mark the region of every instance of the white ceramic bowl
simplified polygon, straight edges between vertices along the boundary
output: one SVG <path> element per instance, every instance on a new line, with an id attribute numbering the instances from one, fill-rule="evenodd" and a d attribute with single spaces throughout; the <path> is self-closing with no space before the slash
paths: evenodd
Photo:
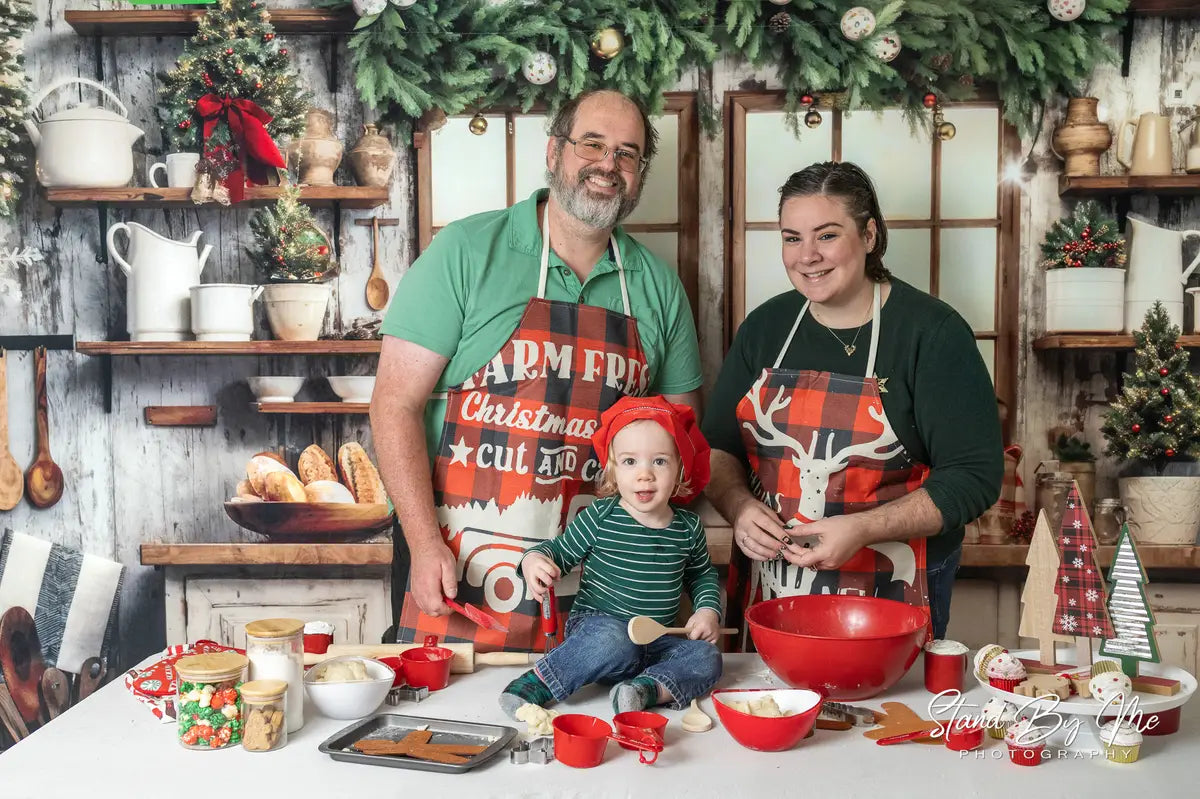
<path id="1" fill-rule="evenodd" d="M 300 390 L 304 381 L 304 377 L 286 376 L 261 376 L 247 378 L 248 383 L 258 402 L 293 402 L 296 395 Z"/>
<path id="2" fill-rule="evenodd" d="M 361 403 L 370 403 L 375 383 L 375 376 L 328 376 L 328 381 L 332 389 L 344 402 Z"/>
<path id="3" fill-rule="evenodd" d="M 395 679 L 395 672 L 387 665 L 377 660 L 356 656 L 339 656 L 324 661 L 310 668 L 303 677 L 307 697 L 323 716 L 338 719 L 358 719 L 372 714 L 383 702 Z M 319 675 L 324 665 L 341 661 L 362 661 L 365 665 L 369 680 L 353 682 L 315 682 L 314 678 Z"/>

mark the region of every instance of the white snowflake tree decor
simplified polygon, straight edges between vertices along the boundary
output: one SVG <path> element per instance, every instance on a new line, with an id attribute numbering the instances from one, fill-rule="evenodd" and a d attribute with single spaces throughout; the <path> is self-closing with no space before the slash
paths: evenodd
<path id="1" fill-rule="evenodd" d="M 1138 676 L 1139 661 L 1161 662 L 1154 634 L 1155 618 L 1145 596 L 1146 575 L 1127 525 L 1123 525 L 1109 577 L 1112 587 L 1107 603 L 1108 610 L 1116 636 L 1103 640 L 1100 650 L 1101 654 L 1115 657 L 1120 661 L 1123 672 L 1133 679 Z"/>

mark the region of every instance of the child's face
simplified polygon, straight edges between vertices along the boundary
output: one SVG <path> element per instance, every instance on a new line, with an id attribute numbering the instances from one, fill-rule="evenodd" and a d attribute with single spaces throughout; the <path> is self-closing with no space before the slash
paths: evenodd
<path id="1" fill-rule="evenodd" d="M 639 420 L 621 429 L 612 440 L 612 469 L 620 496 L 638 511 L 652 512 L 660 509 L 668 503 L 676 488 L 680 467 L 680 461 L 672 436 L 658 423 L 648 420 Z"/>

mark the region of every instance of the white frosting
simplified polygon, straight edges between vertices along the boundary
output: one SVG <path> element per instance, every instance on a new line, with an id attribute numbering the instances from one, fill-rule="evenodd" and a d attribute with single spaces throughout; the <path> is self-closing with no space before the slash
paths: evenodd
<path id="1" fill-rule="evenodd" d="M 1119 696 L 1130 697 L 1132 693 L 1132 684 L 1130 678 L 1122 672 L 1114 671 L 1100 673 L 1089 680 L 1089 691 L 1095 699 L 1105 703 L 1112 701 Z"/>
<path id="2" fill-rule="evenodd" d="M 959 642 L 950 640 L 939 639 L 927 643 L 924 647 L 925 651 L 933 654 L 946 655 L 961 655 L 966 654 L 969 650 L 967 646 Z"/>
<path id="3" fill-rule="evenodd" d="M 1016 657 L 1007 653 L 1002 653 L 993 658 L 987 666 L 986 673 L 989 678 L 993 677 L 1001 679 L 1024 679 L 1027 675 L 1025 667 Z"/>
<path id="4" fill-rule="evenodd" d="M 995 722 L 1000 721 L 1006 722 L 1011 721 L 1015 718 L 1015 711 L 1014 707 L 999 697 L 993 697 L 986 702 L 983 707 L 981 713 L 982 720 L 990 726 L 995 726 Z"/>
<path id="5" fill-rule="evenodd" d="M 309 634 L 325 634 L 332 635 L 334 632 L 334 627 L 331 623 L 324 621 L 310 621 L 305 624 L 304 629 L 304 633 Z"/>
<path id="6" fill-rule="evenodd" d="M 1142 743 L 1142 735 L 1128 720 L 1118 723 L 1115 719 L 1101 726 L 1101 739 L 1106 745 L 1123 746 L 1134 746 Z"/>
<path id="7" fill-rule="evenodd" d="M 1007 743 L 1011 745 L 1033 747 L 1044 743 L 1043 738 L 1045 731 L 1034 726 L 1027 718 L 1023 718 L 1008 727 L 1005 738 Z"/>

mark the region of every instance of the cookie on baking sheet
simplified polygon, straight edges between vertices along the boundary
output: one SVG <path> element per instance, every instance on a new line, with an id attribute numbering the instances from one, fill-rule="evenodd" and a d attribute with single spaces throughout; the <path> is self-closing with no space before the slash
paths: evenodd
<path id="1" fill-rule="evenodd" d="M 1029 676 L 1014 688 L 1014 694 L 1035 698 L 1040 696 L 1055 695 L 1064 701 L 1070 696 L 1070 684 L 1065 676 L 1040 674 Z"/>

